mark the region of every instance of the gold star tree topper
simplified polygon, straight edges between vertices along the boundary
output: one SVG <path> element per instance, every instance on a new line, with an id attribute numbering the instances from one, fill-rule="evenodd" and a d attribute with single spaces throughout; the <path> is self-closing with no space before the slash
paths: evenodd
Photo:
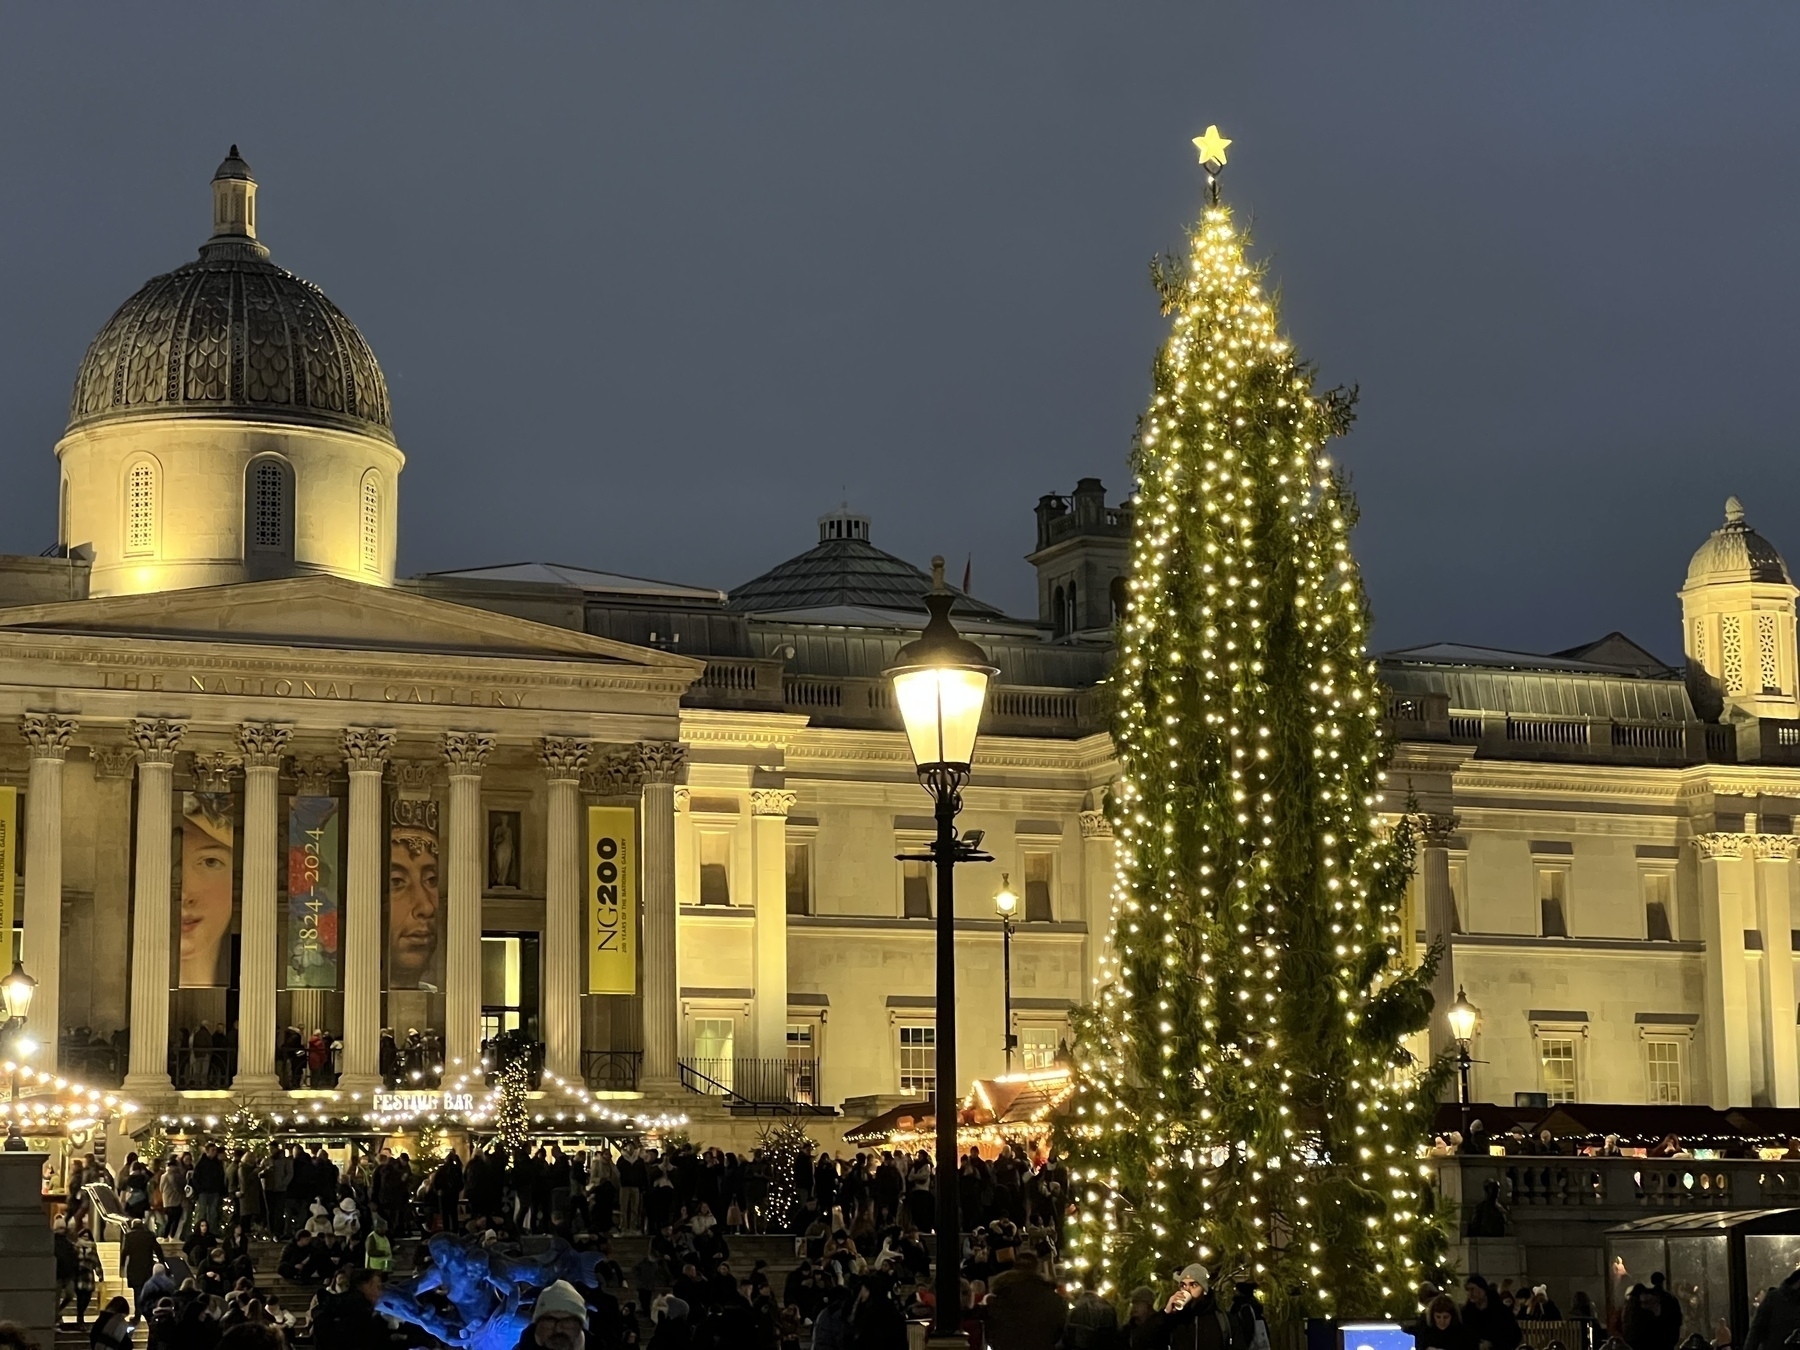
<path id="1" fill-rule="evenodd" d="M 1192 142 L 1198 151 L 1200 162 L 1204 165 L 1217 165 L 1222 167 L 1227 163 L 1226 150 L 1232 141 L 1222 136 L 1215 125 L 1209 125 L 1203 135 L 1193 138 Z"/>

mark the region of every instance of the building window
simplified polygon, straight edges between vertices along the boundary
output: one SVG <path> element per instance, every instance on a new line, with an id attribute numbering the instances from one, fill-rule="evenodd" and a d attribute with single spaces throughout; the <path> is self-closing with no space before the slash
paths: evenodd
<path id="1" fill-rule="evenodd" d="M 727 832 L 703 831 L 699 835 L 699 855 L 700 905 L 730 905 L 730 867 L 731 837 Z"/>
<path id="2" fill-rule="evenodd" d="M 252 497 L 252 542 L 254 547 L 262 549 L 280 549 L 284 543 L 285 507 L 285 475 L 280 464 L 271 460 L 261 460 L 254 466 Z"/>
<path id="3" fill-rule="evenodd" d="M 1666 872 L 1646 872 L 1642 877 L 1646 923 L 1646 939 L 1653 941 L 1673 941 L 1673 874 Z"/>
<path id="4" fill-rule="evenodd" d="M 1052 604 L 1052 617 L 1053 637 L 1061 637 L 1066 632 L 1065 619 L 1065 593 L 1063 587 L 1059 585 L 1054 588 Z"/>
<path id="5" fill-rule="evenodd" d="M 1024 905 L 1024 919 L 1029 922 L 1050 922 L 1053 917 L 1053 892 L 1054 854 L 1047 851 L 1028 851 L 1023 854 L 1023 872 L 1025 884 Z"/>
<path id="6" fill-rule="evenodd" d="M 361 498 L 361 564 L 364 571 L 377 573 L 381 572 L 381 496 L 379 482 L 372 472 L 363 479 Z"/>
<path id="7" fill-rule="evenodd" d="M 690 1067 L 718 1087 L 701 1081 L 701 1090 L 715 1095 L 732 1087 L 735 1028 L 735 1020 L 729 1017 L 698 1017 L 690 1021 Z"/>
<path id="8" fill-rule="evenodd" d="M 789 842 L 786 846 L 786 912 L 791 915 L 807 915 L 811 913 L 811 844 L 804 842 Z"/>
<path id="9" fill-rule="evenodd" d="M 1576 1098 L 1575 1040 L 1571 1037 L 1550 1036 L 1538 1038 L 1540 1065 L 1540 1082 L 1550 1104 L 1574 1102 Z"/>
<path id="10" fill-rule="evenodd" d="M 60 480 L 58 539 L 58 543 L 66 549 L 71 543 L 70 504 L 70 490 L 68 478 L 64 477 Z"/>
<path id="11" fill-rule="evenodd" d="M 1759 667 L 1763 694 L 1777 694 L 1781 693 L 1777 654 L 1776 616 L 1772 613 L 1764 612 L 1756 615 Z"/>
<path id="12" fill-rule="evenodd" d="M 899 1092 L 921 1098 L 934 1098 L 936 1089 L 935 1066 L 935 1025 L 902 1025 L 898 1027 Z"/>
<path id="13" fill-rule="evenodd" d="M 1452 923 L 1452 934 L 1468 933 L 1466 883 L 1466 861 L 1461 858 L 1452 858 L 1448 864 L 1448 875 L 1453 908 Z"/>
<path id="14" fill-rule="evenodd" d="M 1125 620 L 1129 599 L 1128 583 L 1123 576 L 1113 578 L 1109 586 L 1109 593 L 1112 622 L 1116 624 Z"/>
<path id="15" fill-rule="evenodd" d="M 138 462 L 128 471 L 126 550 L 127 554 L 150 554 L 155 546 L 156 502 L 155 467 L 147 462 Z"/>
<path id="16" fill-rule="evenodd" d="M 1021 1067 L 1027 1071 L 1052 1068 L 1056 1062 L 1061 1038 L 1057 1026 L 1027 1026 L 1020 1027 L 1018 1035 L 1018 1048 Z"/>
<path id="17" fill-rule="evenodd" d="M 907 918 L 931 919 L 932 915 L 931 896 L 931 864 L 923 861 L 906 861 L 901 864 L 903 916 Z"/>
<path id="18" fill-rule="evenodd" d="M 1725 615 L 1722 620 L 1721 660 L 1722 664 L 1721 674 L 1726 694 L 1737 695 L 1744 693 L 1744 669 L 1740 620 L 1737 615 Z"/>
<path id="19" fill-rule="evenodd" d="M 1680 1104 L 1682 1100 L 1682 1068 L 1680 1043 L 1673 1040 L 1647 1040 L 1645 1049 L 1648 1084 L 1648 1103 L 1653 1104 Z"/>
<path id="20" fill-rule="evenodd" d="M 1566 909 L 1567 895 L 1567 870 L 1561 867 L 1539 868 L 1537 875 L 1538 895 L 1540 910 L 1540 932 L 1543 937 L 1568 937 Z"/>
<path id="21" fill-rule="evenodd" d="M 790 1024 L 787 1028 L 786 1039 L 788 1088 L 793 1101 L 816 1105 L 818 1100 L 817 1079 L 818 1062 L 814 1023 Z"/>

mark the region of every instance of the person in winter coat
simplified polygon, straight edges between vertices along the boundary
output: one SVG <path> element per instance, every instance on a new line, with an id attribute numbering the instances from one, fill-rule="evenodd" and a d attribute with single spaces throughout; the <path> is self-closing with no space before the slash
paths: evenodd
<path id="1" fill-rule="evenodd" d="M 1230 1322 L 1210 1287 L 1210 1276 L 1205 1267 L 1196 1263 L 1185 1267 L 1178 1278 L 1178 1287 L 1164 1306 L 1170 1350 L 1231 1350 Z"/>
<path id="2" fill-rule="evenodd" d="M 989 1345 L 995 1350 L 1054 1350 L 1069 1319 L 1069 1308 L 1061 1296 L 1040 1274 L 1038 1257 L 1031 1251 L 1018 1251 L 1011 1269 L 996 1275 L 982 1313 Z"/>
<path id="3" fill-rule="evenodd" d="M 1118 1345 L 1120 1332 L 1116 1311 L 1111 1303 L 1090 1289 L 1083 1289 L 1076 1296 L 1070 1308 L 1063 1343 L 1064 1350 L 1111 1350 Z"/>
<path id="4" fill-rule="evenodd" d="M 135 1297 L 153 1275 L 155 1263 L 161 1255 L 161 1249 L 155 1237 L 143 1221 L 133 1221 L 120 1241 L 120 1276 Z M 139 1317 L 145 1310 L 140 1302 L 136 1306 Z"/>
<path id="5" fill-rule="evenodd" d="M 75 1279 L 76 1327 L 83 1326 L 86 1311 L 103 1278 L 103 1269 L 95 1242 L 90 1232 L 82 1231 L 77 1234 L 74 1241 L 77 1265 Z"/>
<path id="6" fill-rule="evenodd" d="M 356 1201 L 350 1196 L 346 1195 L 341 1199 L 331 1215 L 332 1230 L 335 1235 L 347 1241 L 355 1239 L 361 1228 L 361 1220 Z"/>
<path id="7" fill-rule="evenodd" d="M 1462 1322 L 1454 1301 L 1448 1295 L 1440 1294 L 1432 1299 L 1414 1332 L 1416 1350 L 1474 1350 Z"/>
<path id="8" fill-rule="evenodd" d="M 178 1157 L 171 1156 L 166 1159 L 158 1187 L 163 1217 L 162 1237 L 176 1237 L 180 1232 L 187 1201 L 187 1174 Z"/>
<path id="9" fill-rule="evenodd" d="M 247 1155 L 240 1155 L 236 1169 L 236 1217 L 254 1231 L 268 1229 L 264 1186 L 261 1173 L 255 1161 Z"/>
<path id="10" fill-rule="evenodd" d="M 129 1309 L 123 1297 L 113 1297 L 99 1316 L 89 1337 L 90 1350 L 131 1350 L 132 1328 L 128 1316 Z"/>
<path id="11" fill-rule="evenodd" d="M 1512 1312 L 1505 1308 L 1490 1284 L 1479 1273 L 1468 1277 L 1464 1286 L 1467 1299 L 1462 1311 L 1463 1328 L 1476 1350 L 1517 1350 L 1522 1338 L 1517 1322 Z"/>
<path id="12" fill-rule="evenodd" d="M 1800 1331 L 1800 1270 L 1795 1270 L 1780 1285 L 1770 1289 L 1763 1298 L 1752 1319 L 1743 1350 L 1767 1350 L 1785 1344 Z"/>

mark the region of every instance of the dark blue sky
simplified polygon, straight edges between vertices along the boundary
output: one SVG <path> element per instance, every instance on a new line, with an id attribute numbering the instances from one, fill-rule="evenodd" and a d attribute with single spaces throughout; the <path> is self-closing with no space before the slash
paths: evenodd
<path id="1" fill-rule="evenodd" d="M 145 279 L 189 259 L 208 229 L 207 177 L 233 140 L 259 174 L 261 230 L 278 261 L 320 284 L 362 327 L 385 365 L 403 448 L 401 567 L 407 571 L 539 558 L 729 587 L 812 543 L 815 517 L 844 495 L 873 516 L 876 543 L 914 559 L 973 552 L 976 593 L 1018 611 L 1031 608 L 1032 503 L 1093 473 L 1122 494 L 1127 448 L 1161 330 L 1145 262 L 1179 243 L 1201 193 L 1188 139 L 1213 121 L 1235 140 L 1227 184 L 1284 294 L 1286 325 L 1329 382 L 1361 383 L 1361 422 L 1342 450 L 1364 509 L 1357 541 L 1385 647 L 1441 638 L 1548 650 L 1621 627 L 1665 655 L 1678 655 L 1675 596 L 1688 557 L 1737 491 L 1755 524 L 1800 561 L 1794 369 L 1800 331 L 1799 9 L 1777 6 L 1329 4 L 463 6 L 199 4 L 12 6 L 0 11 L 0 551 L 34 552 L 53 538 L 54 446 L 81 351 L 112 309 Z"/>

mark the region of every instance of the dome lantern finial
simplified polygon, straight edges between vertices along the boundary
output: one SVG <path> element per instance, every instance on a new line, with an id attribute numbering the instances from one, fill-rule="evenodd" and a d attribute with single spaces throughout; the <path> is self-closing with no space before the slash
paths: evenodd
<path id="1" fill-rule="evenodd" d="M 1725 506 L 1725 516 L 1727 524 L 1738 524 L 1744 521 L 1744 510 L 1740 500 L 1733 495 L 1728 497 Z"/>
<path id="2" fill-rule="evenodd" d="M 240 157 L 238 146 L 233 143 L 226 158 L 220 165 L 212 179 L 213 205 L 213 238 L 228 237 L 256 239 L 256 182 L 247 163 Z"/>

